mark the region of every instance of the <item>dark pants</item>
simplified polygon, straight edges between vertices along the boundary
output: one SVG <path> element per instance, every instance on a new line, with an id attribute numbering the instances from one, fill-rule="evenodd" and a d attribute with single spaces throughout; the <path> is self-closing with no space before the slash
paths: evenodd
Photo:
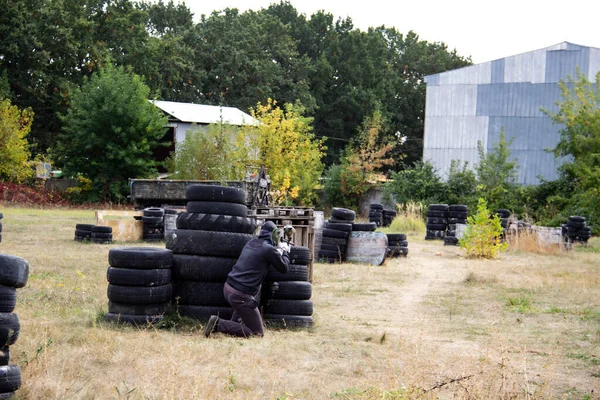
<path id="1" fill-rule="evenodd" d="M 258 303 L 254 296 L 242 292 L 236 289 L 232 288 L 229 284 L 225 283 L 224 290 L 224 295 L 226 299 L 230 304 L 234 311 L 231 320 L 226 320 L 219 318 L 217 324 L 215 331 L 239 337 L 262 336 L 264 335 L 262 320 L 258 308 Z"/>

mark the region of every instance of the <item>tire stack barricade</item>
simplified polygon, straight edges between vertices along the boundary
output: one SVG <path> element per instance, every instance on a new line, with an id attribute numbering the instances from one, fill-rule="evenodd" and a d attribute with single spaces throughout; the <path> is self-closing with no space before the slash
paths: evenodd
<path id="1" fill-rule="evenodd" d="M 29 272 L 29 263 L 23 258 L 16 256 L 4 254 L 0 254 L 0 399 L 11 398 L 14 393 L 21 385 L 21 372 L 19 366 L 9 364 L 10 360 L 10 346 L 16 342 L 20 333 L 20 321 L 17 314 L 13 312 L 16 305 L 16 289 L 24 287 L 27 283 Z"/>
<path id="2" fill-rule="evenodd" d="M 379 227 L 383 226 L 383 214 L 384 208 L 382 204 L 376 203 L 372 203 L 369 207 L 369 222 L 373 222 L 376 223 L 376 226 Z"/>
<path id="3" fill-rule="evenodd" d="M 501 236 L 500 238 L 503 242 L 506 238 L 506 235 L 508 231 L 509 223 L 509 219 L 511 218 L 512 214 L 510 210 L 506 209 L 497 209 L 496 213 L 498 216 L 500 220 L 501 226 L 502 227 L 504 231 Z"/>
<path id="4" fill-rule="evenodd" d="M 101 244 L 111 244 L 113 240 L 112 227 L 106 226 L 95 225 L 91 227 L 90 242 Z"/>
<path id="5" fill-rule="evenodd" d="M 312 293 L 312 286 L 309 281 L 309 264 L 311 259 L 310 248 L 302 246 L 292 246 L 290 250 L 290 263 L 287 274 L 281 273 L 272 267 L 269 268 L 261 293 L 261 306 L 264 322 L 267 327 L 280 328 L 300 328 L 313 327 L 313 303 L 311 299 Z"/>
<path id="6" fill-rule="evenodd" d="M 389 227 L 392 223 L 394 219 L 397 215 L 397 212 L 394 210 L 385 210 L 384 208 L 382 216 L 382 226 L 385 227 Z"/>
<path id="7" fill-rule="evenodd" d="M 342 208 L 332 208 L 332 217 L 325 224 L 322 233 L 322 243 L 318 255 L 319 258 L 327 262 L 333 263 L 337 261 L 341 262 L 346 260 L 346 255 L 348 243 L 356 215 L 353 210 Z"/>
<path id="8" fill-rule="evenodd" d="M 186 211 L 177 216 L 176 229 L 165 235 L 166 247 L 173 251 L 173 266 L 174 300 L 180 315 L 204 321 L 214 314 L 226 319 L 230 319 L 233 311 L 224 296 L 223 290 L 226 279 L 246 243 L 253 238 L 257 225 L 255 218 L 249 218 L 245 199 L 247 195 L 243 189 L 213 185 L 191 185 L 186 188 L 187 205 Z"/>
<path id="9" fill-rule="evenodd" d="M 446 233 L 444 237 L 444 245 L 458 245 L 459 238 L 456 235 L 456 224 L 466 224 L 468 216 L 468 207 L 465 205 L 449 205 L 448 208 L 447 229 Z"/>
<path id="10" fill-rule="evenodd" d="M 144 208 L 142 217 L 143 229 L 143 241 L 160 241 L 164 240 L 164 220 L 165 210 L 162 208 L 154 207 Z"/>
<path id="11" fill-rule="evenodd" d="M 92 228 L 95 226 L 91 224 L 76 224 L 74 236 L 74 240 L 77 241 L 90 241 L 91 239 Z"/>
<path id="12" fill-rule="evenodd" d="M 578 242 L 586 244 L 591 236 L 591 227 L 586 224 L 586 218 L 582 216 L 569 216 L 567 223 L 562 225 L 562 230 L 563 240 L 569 243 Z"/>
<path id="13" fill-rule="evenodd" d="M 388 240 L 388 244 L 386 253 L 386 257 L 393 258 L 402 256 L 407 257 L 409 251 L 408 246 L 407 235 L 403 233 L 388 233 L 386 235 Z"/>
<path id="14" fill-rule="evenodd" d="M 163 248 L 147 247 L 118 247 L 109 250 L 109 267 L 107 271 L 108 288 L 107 293 L 109 302 L 108 311 L 104 318 L 109 321 L 128 323 L 141 326 L 160 322 L 170 307 L 172 296 L 171 270 L 172 264 L 172 251 Z"/>
<path id="15" fill-rule="evenodd" d="M 448 204 L 431 204 L 428 208 L 427 214 L 426 227 L 426 233 L 425 240 L 444 240 L 448 222 L 447 221 Z"/>

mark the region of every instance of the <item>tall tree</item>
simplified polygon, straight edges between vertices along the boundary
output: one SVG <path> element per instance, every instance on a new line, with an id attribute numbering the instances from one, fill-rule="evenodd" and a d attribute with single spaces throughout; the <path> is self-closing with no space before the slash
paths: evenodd
<path id="1" fill-rule="evenodd" d="M 17 107 L 11 104 L 10 100 L 6 99 L 0 99 L 0 179 L 15 182 L 20 182 L 32 175 L 32 171 L 28 163 L 30 154 L 26 137 L 30 131 L 33 118 L 33 112 L 29 109 L 21 110 Z"/>
<path id="2" fill-rule="evenodd" d="M 127 179 L 150 177 L 157 173 L 152 151 L 165 133 L 167 120 L 157 108 L 148 101 L 149 90 L 139 76 L 125 71 L 123 67 L 116 68 L 109 65 L 85 80 L 83 85 L 73 93 L 70 108 L 62 118 L 64 125 L 56 151 L 57 161 L 61 163 L 66 174 L 73 176 L 80 175 L 92 180 L 94 184 L 94 193 L 102 200 L 122 200 L 127 192 Z"/>

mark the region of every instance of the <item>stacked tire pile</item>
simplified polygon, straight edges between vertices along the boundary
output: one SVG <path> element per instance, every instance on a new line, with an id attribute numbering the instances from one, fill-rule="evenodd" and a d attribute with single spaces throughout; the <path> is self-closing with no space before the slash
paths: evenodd
<path id="1" fill-rule="evenodd" d="M 456 235 L 456 224 L 466 224 L 468 216 L 468 207 L 465 205 L 449 205 L 447 215 L 447 229 L 446 233 L 444 237 L 444 245 L 458 245 L 458 239 Z"/>
<path id="2" fill-rule="evenodd" d="M 587 243 L 587 242 L 591 236 L 591 227 L 586 225 L 586 221 L 585 217 L 581 216 L 569 216 L 567 223 L 562 225 L 562 230 L 563 240 L 567 242 L 574 242 Z"/>
<path id="3" fill-rule="evenodd" d="M 388 241 L 386 256 L 392 258 L 401 256 L 406 257 L 408 254 L 408 243 L 406 234 L 402 233 L 390 233 L 386 234 Z"/>
<path id="4" fill-rule="evenodd" d="M 143 209 L 142 221 L 143 225 L 143 237 L 142 235 L 144 241 L 160 241 L 164 240 L 164 220 L 165 210 L 162 208 L 150 207 Z"/>
<path id="5" fill-rule="evenodd" d="M 501 225 L 505 232 L 508 227 L 509 222 L 508 221 L 512 214 L 510 210 L 506 209 L 497 209 L 496 213 L 500 219 Z"/>
<path id="6" fill-rule="evenodd" d="M 10 398 L 21 385 L 21 373 L 20 368 L 16 365 L 10 365 L 10 346 L 15 343 L 20 333 L 20 322 L 17 314 L 13 312 L 16 305 L 16 289 L 24 287 L 27 283 L 29 272 L 29 263 L 23 258 L 11 255 L 0 254 L 0 370 L 0 398 Z"/>
<path id="7" fill-rule="evenodd" d="M 312 293 L 312 285 L 308 280 L 309 276 L 310 250 L 303 246 L 292 246 L 290 250 L 290 264 L 287 273 L 281 273 L 272 267 L 269 268 L 261 293 L 261 307 L 263 315 L 263 320 L 266 326 L 278 328 L 298 328 L 311 327 L 313 323 L 313 303 L 311 299 Z"/>
<path id="8" fill-rule="evenodd" d="M 249 218 L 245 199 L 246 195 L 243 189 L 212 185 L 191 185 L 186 188 L 187 210 L 177 216 L 176 228 L 165 235 L 167 249 L 173 250 L 173 271 L 174 299 L 180 315 L 202 320 L 208 319 L 212 315 L 218 315 L 222 318 L 229 319 L 233 312 L 223 293 L 223 288 L 228 274 L 237 260 L 245 244 L 252 239 L 257 226 L 255 218 Z"/>
<path id="9" fill-rule="evenodd" d="M 332 263 L 337 261 L 341 262 L 346 260 L 346 255 L 348 243 L 356 215 L 353 210 L 342 208 L 332 208 L 332 217 L 326 222 L 322 231 L 322 243 L 318 255 L 319 259 Z"/>
<path id="10" fill-rule="evenodd" d="M 431 204 L 428 208 L 427 214 L 426 227 L 426 233 L 425 240 L 442 240 L 444 239 L 447 227 L 447 220 L 448 204 Z"/>
<path id="11" fill-rule="evenodd" d="M 383 226 L 383 214 L 384 208 L 382 204 L 376 203 L 372 203 L 369 207 L 369 222 L 371 222 L 375 223 L 377 227 L 379 227 Z"/>
<path id="12" fill-rule="evenodd" d="M 79 241 L 89 241 L 95 243 L 104 244 L 108 244 L 112 243 L 113 239 L 112 231 L 112 227 L 88 224 L 76 224 L 74 240 Z"/>
<path id="13" fill-rule="evenodd" d="M 108 307 L 108 312 L 104 317 L 109 321 L 129 323 L 137 325 L 155 324 L 161 321 L 164 315 L 169 309 L 172 297 L 171 269 L 173 260 L 173 255 L 171 251 L 163 248 L 145 247 L 122 247 L 110 249 L 109 254 L 109 267 L 107 271 L 108 288 L 107 293 L 109 302 Z"/>
<path id="14" fill-rule="evenodd" d="M 392 223 L 397 214 L 398 213 L 394 210 L 385 210 L 384 208 L 382 216 L 382 226 L 385 227 L 389 227 Z"/>

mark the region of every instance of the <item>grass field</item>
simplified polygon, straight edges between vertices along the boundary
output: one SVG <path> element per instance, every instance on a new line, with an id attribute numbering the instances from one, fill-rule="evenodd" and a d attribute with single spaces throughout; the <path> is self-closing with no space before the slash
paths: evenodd
<path id="1" fill-rule="evenodd" d="M 75 223 L 94 223 L 94 211 L 74 210 L 39 210 L 1 207 L 4 213 L 1 252 L 21 256 L 29 261 L 31 268 L 28 286 L 17 291 L 17 313 L 21 321 L 21 336 L 11 348 L 11 362 L 20 365 L 23 381 L 17 399 L 428 399 L 433 398 L 496 399 L 600 399 L 600 241 L 592 239 L 588 248 L 568 252 L 532 253 L 520 249 L 503 253 L 497 261 L 467 260 L 459 248 L 443 246 L 441 242 L 424 242 L 421 235 L 409 237 L 409 257 L 389 260 L 382 267 L 356 264 L 315 264 L 313 280 L 314 326 L 311 330 L 289 331 L 267 331 L 263 339 L 234 339 L 217 334 L 207 340 L 201 333 L 202 325 L 171 317 L 166 327 L 143 329 L 113 325 L 102 321 L 101 315 L 108 309 L 106 272 L 109 248 L 124 244 L 102 245 L 74 242 L 73 237 Z"/>

